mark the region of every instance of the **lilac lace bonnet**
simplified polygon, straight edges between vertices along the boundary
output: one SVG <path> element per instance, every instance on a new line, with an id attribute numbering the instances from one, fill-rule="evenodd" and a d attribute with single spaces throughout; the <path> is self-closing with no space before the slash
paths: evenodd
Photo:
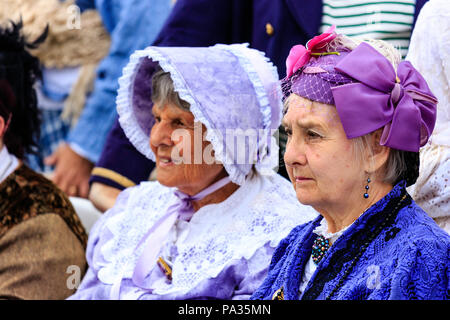
<path id="1" fill-rule="evenodd" d="M 262 52 L 248 48 L 248 44 L 218 45 L 204 48 L 182 47 L 148 47 L 133 53 L 119 80 L 118 96 L 116 100 L 120 123 L 126 135 L 137 150 L 153 161 L 155 157 L 149 145 L 149 135 L 154 122 L 151 110 L 153 104 L 151 100 L 151 78 L 158 66 L 170 74 L 175 90 L 183 100 L 190 104 L 190 109 L 196 121 L 203 123 L 207 129 L 206 139 L 211 142 L 217 160 L 222 163 L 234 183 L 242 184 L 254 165 L 257 171 L 264 174 L 272 174 L 274 167 L 278 165 L 278 146 L 272 134 L 280 125 L 282 109 L 281 94 L 276 68 Z M 251 134 L 242 145 L 242 132 Z M 239 138 L 241 143 L 238 151 L 236 142 Z"/>

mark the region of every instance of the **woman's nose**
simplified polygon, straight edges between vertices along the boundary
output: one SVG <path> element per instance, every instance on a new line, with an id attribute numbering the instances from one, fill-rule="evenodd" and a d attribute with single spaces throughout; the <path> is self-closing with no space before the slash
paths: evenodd
<path id="1" fill-rule="evenodd" d="M 304 144 L 300 141 L 291 139 L 287 142 L 284 157 L 285 165 L 291 167 L 298 165 L 305 165 L 307 161 L 306 156 L 304 149 Z"/>
<path id="2" fill-rule="evenodd" d="M 173 131 L 170 127 L 170 125 L 166 123 L 161 121 L 162 122 L 155 123 L 155 124 L 152 128 L 150 136 L 150 144 L 156 147 L 163 145 L 169 146 L 173 144 L 172 138 L 171 136 Z"/>

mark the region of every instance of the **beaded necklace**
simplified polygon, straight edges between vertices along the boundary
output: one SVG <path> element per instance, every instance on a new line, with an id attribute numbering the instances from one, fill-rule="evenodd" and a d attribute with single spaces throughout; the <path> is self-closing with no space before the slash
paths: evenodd
<path id="1" fill-rule="evenodd" d="M 318 265 L 320 261 L 321 261 L 328 251 L 331 245 L 330 241 L 334 241 L 332 239 L 336 240 L 338 237 L 344 233 L 344 231 L 350 227 L 350 224 L 339 231 L 335 233 L 331 234 L 331 239 L 328 235 L 329 239 L 328 239 L 324 236 L 319 234 L 317 238 L 315 240 L 313 244 L 312 251 L 312 259 L 315 264 Z M 358 217 L 357 219 L 369 209 L 368 207 L 367 209 L 362 212 Z"/>
<path id="2" fill-rule="evenodd" d="M 330 246 L 329 244 L 329 240 L 324 237 L 325 236 L 319 235 L 315 240 L 313 244 L 312 251 L 312 257 L 313 261 L 316 265 L 320 262 L 327 252 Z"/>
<path id="3" fill-rule="evenodd" d="M 370 235 L 368 239 L 361 248 L 361 249 L 352 261 L 349 267 L 345 270 L 344 275 L 340 278 L 338 283 L 326 298 L 326 300 L 330 300 L 343 285 L 345 280 L 351 272 L 354 267 L 359 260 L 370 244 L 379 234 L 384 228 L 387 222 L 400 208 L 401 203 L 407 198 L 407 194 L 404 194 L 398 202 L 395 208 L 388 213 L 386 217 L 374 232 Z"/>

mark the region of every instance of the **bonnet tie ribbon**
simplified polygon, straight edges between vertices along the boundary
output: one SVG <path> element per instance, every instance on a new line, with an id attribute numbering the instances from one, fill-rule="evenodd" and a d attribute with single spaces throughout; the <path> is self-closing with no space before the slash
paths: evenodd
<path id="1" fill-rule="evenodd" d="M 216 182 L 203 190 L 194 196 L 190 196 L 178 190 L 174 192 L 178 200 L 168 208 L 166 212 L 147 232 L 143 237 L 134 250 L 135 251 L 145 243 L 144 251 L 139 258 L 133 272 L 132 280 L 135 285 L 142 288 L 147 289 L 144 285 L 145 278 L 149 274 L 156 264 L 158 256 L 170 230 L 179 218 L 188 222 L 194 214 L 194 210 L 192 205 L 192 201 L 200 200 L 221 188 L 230 182 L 230 178 L 227 176 Z M 111 297 L 118 300 L 120 293 L 120 283 L 122 279 L 117 282 L 111 290 Z"/>
<path id="2" fill-rule="evenodd" d="M 436 108 L 437 100 L 431 92 L 425 80 L 409 61 L 403 61 L 398 65 L 396 77 L 395 71 L 390 61 L 368 44 L 362 43 L 335 66 L 336 70 L 355 79 L 359 82 L 335 87 L 331 89 L 339 116 L 348 139 L 365 135 L 384 126 L 383 132 L 380 140 L 380 144 L 396 149 L 407 151 L 418 152 L 421 146 L 425 144 L 433 131 L 436 119 Z"/>

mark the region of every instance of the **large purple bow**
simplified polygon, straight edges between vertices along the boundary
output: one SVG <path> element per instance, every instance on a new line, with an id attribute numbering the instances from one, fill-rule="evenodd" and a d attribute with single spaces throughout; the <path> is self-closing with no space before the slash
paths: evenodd
<path id="1" fill-rule="evenodd" d="M 335 66 L 337 70 L 353 78 L 359 82 L 344 85 L 332 88 L 335 104 L 348 139 L 365 135 L 384 126 L 380 144 L 401 150 L 417 152 L 426 143 L 434 128 L 436 119 L 436 108 L 437 100 L 431 92 L 425 80 L 409 61 L 404 61 L 399 64 L 397 70 L 397 82 L 395 71 L 391 63 L 381 54 L 368 44 L 362 43 Z"/>

